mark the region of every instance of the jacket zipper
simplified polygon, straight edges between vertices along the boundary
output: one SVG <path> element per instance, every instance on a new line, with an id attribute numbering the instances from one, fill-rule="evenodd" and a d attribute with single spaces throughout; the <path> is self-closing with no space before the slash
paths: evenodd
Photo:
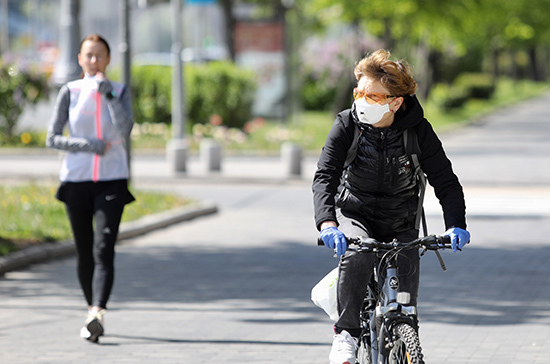
<path id="1" fill-rule="evenodd" d="M 381 151 L 379 159 L 378 183 L 378 191 L 382 191 L 384 182 L 384 168 L 386 160 L 387 149 L 386 136 L 384 131 L 382 131 L 380 135 L 381 143 Z"/>
<path id="2" fill-rule="evenodd" d="M 103 139 L 101 124 L 101 96 L 99 92 L 100 91 L 96 91 L 96 121 L 96 134 L 98 139 L 101 140 Z M 100 161 L 100 156 L 95 153 L 94 158 L 92 176 L 93 181 L 97 183 L 99 179 Z"/>

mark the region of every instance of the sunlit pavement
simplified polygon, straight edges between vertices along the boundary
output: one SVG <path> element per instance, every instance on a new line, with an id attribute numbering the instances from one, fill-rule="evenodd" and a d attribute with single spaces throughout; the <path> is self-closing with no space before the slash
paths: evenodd
<path id="1" fill-rule="evenodd" d="M 198 157 L 191 158 L 187 176 L 173 176 L 162 156 L 136 155 L 133 160 L 133 183 L 135 187 L 169 190 L 218 203 L 220 213 L 176 225 L 125 242 L 117 248 L 117 273 L 113 295 L 106 318 L 106 334 L 96 346 L 77 337 L 86 312 L 76 278 L 74 257 L 52 261 L 7 274 L 0 282 L 0 362 L 17 363 L 327 363 L 332 336 L 330 319 L 309 301 L 310 288 L 337 264 L 329 250 L 315 245 L 310 183 L 316 157 L 305 157 L 301 178 L 288 178 L 278 157 L 226 157 L 220 173 L 202 171 Z M 548 285 L 550 250 L 546 229 L 550 221 L 550 124 L 546 118 L 550 110 L 550 95 L 495 113 L 468 128 L 440 135 L 465 190 L 472 241 L 461 253 L 443 252 L 448 271 L 443 272 L 434 254 L 428 253 L 422 259 L 420 302 L 421 339 L 427 363 L 547 363 L 550 356 L 550 292 Z M 0 154 L 4 184 L 26 180 L 54 180 L 60 163 L 57 153 L 31 156 L 10 155 Z M 425 199 L 430 233 L 443 232 L 441 211 L 431 190 Z"/>

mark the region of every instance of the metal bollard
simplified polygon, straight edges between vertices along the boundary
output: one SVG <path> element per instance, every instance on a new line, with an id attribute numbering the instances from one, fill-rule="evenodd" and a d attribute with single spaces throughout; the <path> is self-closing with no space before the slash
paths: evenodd
<path id="1" fill-rule="evenodd" d="M 200 159 L 203 170 L 207 172 L 220 171 L 221 169 L 221 153 L 222 149 L 219 143 L 213 139 L 206 138 L 201 140 L 200 145 Z"/>
<path id="2" fill-rule="evenodd" d="M 302 149 L 297 145 L 293 143 L 289 142 L 284 142 L 281 147 L 281 158 L 286 175 L 292 177 L 299 176 L 301 175 Z"/>

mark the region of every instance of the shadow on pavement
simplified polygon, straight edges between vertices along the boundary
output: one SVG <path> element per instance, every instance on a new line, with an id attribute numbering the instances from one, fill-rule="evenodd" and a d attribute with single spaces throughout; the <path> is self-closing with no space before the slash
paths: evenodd
<path id="1" fill-rule="evenodd" d="M 193 340 L 187 339 L 179 339 L 165 338 L 124 335 L 106 335 L 106 337 L 127 340 L 136 340 L 135 344 L 143 345 L 144 341 L 153 344 L 159 343 L 188 344 L 207 344 L 230 345 L 270 345 L 293 346 L 329 346 L 330 343 L 300 342 L 292 341 L 275 341 L 253 340 L 213 340 L 203 339 L 205 340 L 197 339 Z M 125 345 L 132 344 L 125 341 Z M 111 342 L 110 345 L 114 345 Z"/>
<path id="2" fill-rule="evenodd" d="M 541 324 L 550 323 L 550 290 L 548 290 L 548 277 L 550 273 L 550 267 L 547 263 L 550 258 L 550 247 L 531 246 L 523 248 L 488 249 L 471 247 L 456 255 L 444 254 L 444 258 L 447 264 L 448 271 L 443 273 L 435 256 L 423 258 L 419 304 L 420 320 L 425 321 L 448 323 L 460 325 L 509 325 L 535 322 Z"/>
<path id="3" fill-rule="evenodd" d="M 244 319 L 259 324 L 294 324 L 327 321 L 326 315 L 310 301 L 310 289 L 337 264 L 325 248 L 288 241 L 281 241 L 269 248 L 232 248 L 225 250 L 218 247 L 194 247 L 191 241 L 181 248 L 165 246 L 142 247 L 117 252 L 117 270 L 113 297 L 116 302 L 114 309 L 123 302 L 172 303 L 202 303 L 233 300 L 260 303 L 249 307 L 243 306 L 241 310 L 292 312 L 304 314 L 296 318 Z M 443 252 L 448 271 L 443 273 L 434 254 L 428 252 L 422 259 L 419 313 L 421 322 L 436 322 L 463 325 L 507 325 L 533 322 L 550 324 L 550 292 L 548 286 L 550 247 L 540 244 L 514 248 L 482 248 L 472 245 L 460 253 Z M 4 284 L 0 292 L 4 296 L 17 296 L 29 299 L 65 294 L 71 296 L 71 302 L 78 302 L 80 294 L 74 271 L 74 258 L 68 258 L 61 263 L 63 268 L 49 269 L 47 265 L 37 266 L 41 274 L 34 274 L 23 286 Z M 59 285 L 59 289 L 52 293 L 52 281 Z M 201 312 L 198 305 L 193 311 Z M 148 340 L 165 340 L 159 337 Z"/>
<path id="4" fill-rule="evenodd" d="M 330 252 L 314 246 L 309 247 L 293 242 L 276 242 L 273 248 L 261 248 L 255 247 L 240 249 L 206 248 L 202 250 L 198 247 L 192 248 L 157 247 L 117 253 L 117 263 L 119 267 L 117 277 L 116 295 L 125 300 L 139 301 L 186 302 L 200 302 L 224 300 L 291 300 L 309 301 L 311 288 L 338 263 L 330 258 Z M 124 269 L 129 266 L 135 267 L 129 271 Z M 185 245 L 194 245 L 191 241 Z"/>

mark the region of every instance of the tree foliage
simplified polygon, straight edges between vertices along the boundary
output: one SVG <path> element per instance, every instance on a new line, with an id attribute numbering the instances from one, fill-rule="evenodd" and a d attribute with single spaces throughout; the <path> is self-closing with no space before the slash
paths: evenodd
<path id="1" fill-rule="evenodd" d="M 301 52 L 301 64 L 289 62 L 291 69 L 299 67 L 302 98 L 304 107 L 327 108 L 326 98 L 335 99 L 333 110 L 339 110 L 349 103 L 350 88 L 355 81 L 350 75 L 354 63 L 369 52 L 382 47 L 390 50 L 395 58 L 405 58 L 412 64 L 419 87 L 419 95 L 427 98 L 433 85 L 443 82 L 450 85 L 456 77 L 465 72 L 481 75 L 491 75 L 493 86 L 499 76 L 504 74 L 514 78 L 527 77 L 535 81 L 548 79 L 550 58 L 550 28 L 546 24 L 550 16 L 550 0 L 456 0 L 452 1 L 430 0 L 222 0 L 226 14 L 232 14 L 232 7 L 245 4 L 255 5 L 254 14 L 260 18 L 286 19 L 288 42 L 291 54 Z M 314 33 L 327 33 L 334 30 L 336 25 L 349 27 L 344 39 L 338 43 L 346 48 L 334 58 L 323 60 L 323 49 L 319 49 L 312 64 L 304 61 L 306 51 L 300 43 Z M 325 82 L 323 64 L 345 64 L 346 69 L 336 76 L 339 84 L 333 85 Z M 331 79 L 337 72 L 331 65 L 328 69 Z"/>
<path id="2" fill-rule="evenodd" d="M 473 50 L 488 57 L 493 50 L 528 50 L 534 47 L 542 47 L 548 49 L 550 38 L 550 29 L 547 25 L 550 14 L 550 0 L 523 1 L 519 0 L 456 0 L 448 3 L 438 0 L 394 0 L 390 2 L 383 0 L 310 0 L 304 3 L 304 10 L 310 17 L 316 17 L 322 28 L 337 22 L 344 22 L 350 24 L 359 24 L 360 31 L 373 35 L 383 41 L 385 47 L 390 49 L 395 53 L 412 58 L 418 55 L 418 46 L 426 47 L 429 51 L 452 55 L 457 58 L 463 57 Z"/>
<path id="3" fill-rule="evenodd" d="M 0 61 L 0 130 L 7 139 L 11 138 L 14 132 L 20 116 L 27 105 L 35 105 L 38 101 L 49 98 L 48 84 L 46 76 L 30 71 L 22 70 L 15 64 L 2 64 Z"/>

